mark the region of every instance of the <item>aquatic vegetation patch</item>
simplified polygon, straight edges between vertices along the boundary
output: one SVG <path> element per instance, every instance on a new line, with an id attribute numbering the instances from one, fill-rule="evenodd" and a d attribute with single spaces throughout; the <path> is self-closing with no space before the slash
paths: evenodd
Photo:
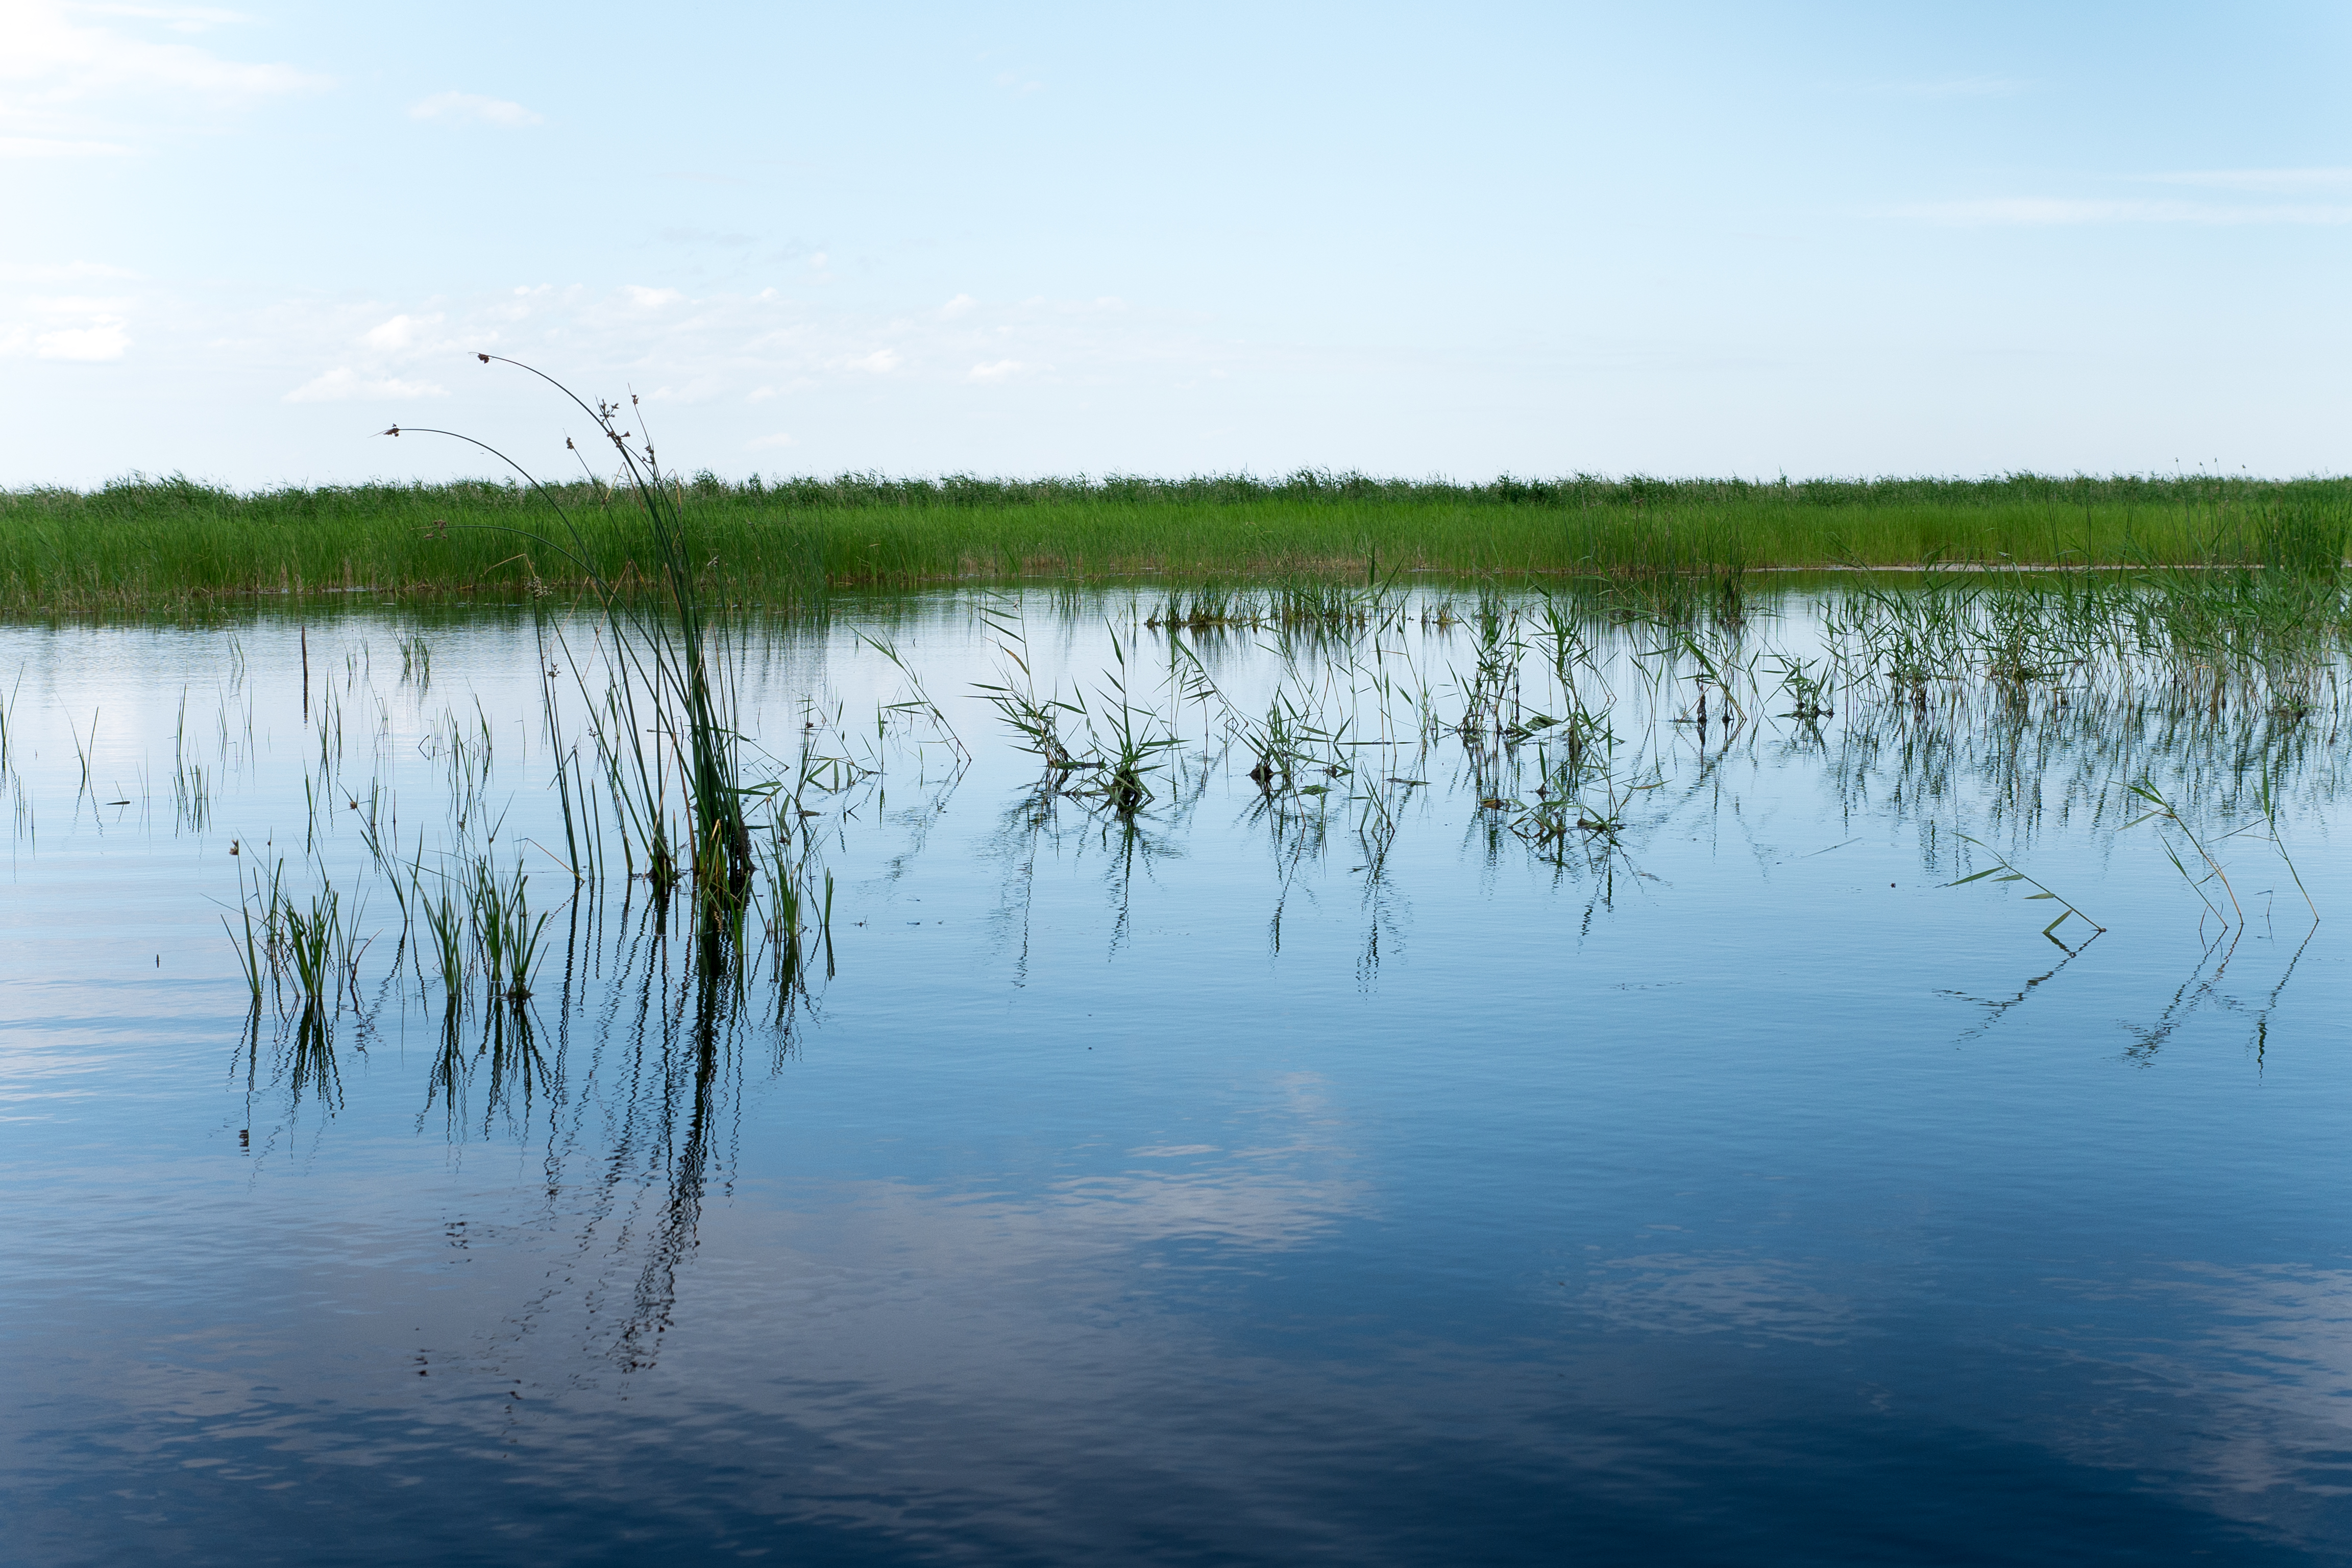
<path id="1" fill-rule="evenodd" d="M 1322 619 L 1345 612 L 1344 585 L 1405 574 L 1502 577 L 1696 577 L 1716 592 L 1748 571 L 1798 567 L 2263 565 L 2304 574 L 2341 564 L 2352 507 L 2352 479 L 2011 476 L 1979 480 L 1892 479 L 1779 482 L 1580 476 L 1457 484 L 1305 471 L 1276 478 L 895 479 L 868 475 L 732 481 L 663 469 L 663 509 L 690 515 L 708 599 L 806 608 L 844 589 L 1050 578 L 1082 584 L 1150 574 L 1172 584 L 1154 618 L 1201 627 L 1281 615 Z M 674 566 L 646 534 L 642 479 L 605 451 L 574 478 L 551 471 L 579 454 L 549 444 L 514 456 L 538 478 L 232 491 L 183 479 L 127 478 L 89 492 L 41 488 L 0 493 L 0 612 L 39 615 L 200 608 L 224 598 L 337 595 L 524 602 L 593 586 L 659 598 L 674 592 Z M 568 514 L 562 552 L 543 542 L 551 498 Z"/>

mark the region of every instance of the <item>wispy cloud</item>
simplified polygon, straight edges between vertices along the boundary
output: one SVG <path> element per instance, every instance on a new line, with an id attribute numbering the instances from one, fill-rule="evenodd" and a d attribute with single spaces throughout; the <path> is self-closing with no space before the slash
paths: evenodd
<path id="1" fill-rule="evenodd" d="M 1895 216 L 1948 226 L 2042 226 L 2113 224 L 2160 224 L 2229 226 L 2257 225 L 2330 226 L 2352 223 L 2352 205 L 2315 204 L 2233 204 L 2169 200 L 2152 200 L 2011 197 L 1977 200 L 1909 204 L 1893 208 Z"/>
<path id="2" fill-rule="evenodd" d="M 410 117 L 420 120 L 471 122 L 509 129 L 522 128 L 543 123 L 541 116 L 514 101 L 455 91 L 445 91 L 429 96 L 410 107 Z"/>
<path id="3" fill-rule="evenodd" d="M 700 246 L 709 245 L 740 249 L 757 243 L 759 237 L 749 233 L 719 231 L 688 226 L 664 227 L 659 232 L 659 237 L 666 242 L 681 245 Z"/>
<path id="4" fill-rule="evenodd" d="M 2053 226 L 2103 225 L 2179 225 L 2210 226 L 2328 226 L 2352 223 L 2352 166 L 2169 171 L 2113 176 L 2126 185 L 2185 187 L 2203 195 L 2132 196 L 2011 195 L 1905 204 L 1890 209 L 1895 216 L 1951 226 Z M 2246 200 L 2234 196 L 2317 199 Z"/>
<path id="5" fill-rule="evenodd" d="M 130 312 L 135 301 L 124 297 L 53 296 L 21 299 L 17 306 L 44 321 L 47 327 L 16 325 L 0 335 L 0 352 L 13 353 L 31 353 L 43 359 L 95 363 L 123 359 L 131 346 Z M 18 274 L 44 271 L 56 280 L 60 268 L 22 268 Z"/>
<path id="6" fill-rule="evenodd" d="M 439 315 L 419 317 L 404 313 L 394 316 L 362 334 L 361 341 L 368 347 L 380 353 L 396 353 L 415 348 L 428 329 L 439 325 L 444 319 Z"/>
<path id="7" fill-rule="evenodd" d="M 328 78 L 285 64 L 235 61 L 187 44 L 150 42 L 115 28 L 77 25 L 68 8 L 47 0 L 0 0 L 0 29 L 8 42 L 0 54 L 0 88 L 6 89 L 5 113 L 15 121 L 70 106 L 165 91 L 226 102 L 320 90 L 331 84 Z M 149 16 L 149 8 L 121 7 L 97 14 L 130 17 Z M 223 16 L 228 13 L 173 12 L 173 16 Z M 165 8 L 152 8 L 153 16 L 163 18 Z"/>
<path id="8" fill-rule="evenodd" d="M 957 387 L 974 396 L 1056 375 L 1116 376 L 1149 367 L 1156 378 L 1177 367 L 1195 375 L 1216 374 L 1219 351 L 1202 345 L 1192 323 L 1093 301 L 1049 300 L 981 307 L 968 318 L 939 321 L 936 295 L 898 313 L 818 309 L 803 299 L 639 286 L 603 289 L 563 286 L 497 289 L 471 298 L 292 303 L 248 330 L 274 359 L 302 367 L 269 391 L 290 404 L 386 403 L 463 394 L 478 376 L 474 350 L 538 358 L 550 342 L 562 341 L 567 369 L 598 392 L 596 365 L 630 379 L 652 399 L 696 405 L 700 427 L 732 452 L 773 451 L 797 441 L 796 456 L 824 447 L 828 412 L 783 413 L 811 394 L 853 386 L 887 397 L 926 387 Z M 91 324 L 26 303 L 27 314 L 0 317 L 0 335 L 14 323 L 28 333 Z M 113 313 L 136 320 L 129 302 Z M 33 353 L 29 334 L 17 352 Z"/>
<path id="9" fill-rule="evenodd" d="M 80 3 L 72 5 L 69 9 L 82 15 L 135 19 L 160 23 L 173 31 L 188 34 L 204 32 L 218 26 L 248 24 L 255 19 L 247 14 L 217 8 L 193 6 L 166 6 L 103 3 Z"/>
<path id="10" fill-rule="evenodd" d="M 89 157 L 112 157 L 131 154 L 135 149 L 121 142 L 40 137 L 0 137 L 0 158 L 26 160 Z"/>
<path id="11" fill-rule="evenodd" d="M 131 345 L 127 319 L 101 314 L 84 326 L 61 329 L 32 336 L 37 356 L 47 359 L 86 362 L 104 362 L 123 359 Z"/>
<path id="12" fill-rule="evenodd" d="M 2319 167 L 2172 172 L 2144 177 L 2151 183 L 2269 194 L 2325 193 L 2352 191 L 2352 167 Z"/>
<path id="13" fill-rule="evenodd" d="M 36 309 L 52 317 L 113 316 L 127 312 L 134 302 L 128 297 L 51 296 L 29 301 Z"/>
<path id="14" fill-rule="evenodd" d="M 407 399 L 446 395 L 446 389 L 432 382 L 391 375 L 371 377 L 347 365 L 331 370 L 287 394 L 284 402 L 298 403 Z"/>
<path id="15" fill-rule="evenodd" d="M 0 265 L 0 282 L 17 283 L 50 283 L 89 279 L 131 279 L 141 276 L 131 269 L 108 264 L 85 261 L 75 261 L 60 264 Z"/>

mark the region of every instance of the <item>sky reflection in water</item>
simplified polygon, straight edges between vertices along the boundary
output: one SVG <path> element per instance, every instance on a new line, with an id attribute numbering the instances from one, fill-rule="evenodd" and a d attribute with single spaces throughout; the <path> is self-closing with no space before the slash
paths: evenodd
<path id="1" fill-rule="evenodd" d="M 220 916 L 255 856 L 305 872 L 303 771 L 346 792 L 322 813 L 314 860 L 356 897 L 365 862 L 349 803 L 381 784 L 414 832 L 435 830 L 447 773 L 431 741 L 446 714 L 490 726 L 502 847 L 557 843 L 528 619 L 351 617 L 310 629 L 314 708 L 341 704 L 339 767 L 302 720 L 295 628 L 53 630 L 0 633 L 0 668 L 19 667 L 0 1086 L 9 1205 L 7 1507 L 26 1560 L 610 1560 L 768 1550 L 822 1561 L 1662 1558 L 1700 1561 L 2337 1560 L 2351 1555 L 2352 1263 L 2344 1244 L 2344 951 L 2260 842 L 2227 850 L 2247 924 L 2223 934 L 2122 793 L 2146 769 L 2223 830 L 2247 822 L 2245 756 L 2276 767 L 2285 837 L 2322 911 L 2352 910 L 2329 838 L 2337 790 L 2332 729 L 2076 694 L 1938 694 L 1932 715 L 1865 693 L 1809 726 L 1753 694 L 1737 727 L 1677 725 L 1691 693 L 1630 675 L 1631 632 L 1595 631 L 1618 707 L 1621 834 L 1534 844 L 1481 798 L 1533 798 L 1537 746 L 1478 765 L 1449 737 L 1335 778 L 1314 812 L 1268 812 L 1242 757 L 1204 752 L 1209 710 L 1182 709 L 1176 765 L 1139 825 L 1026 793 L 1036 773 L 969 691 L 992 658 L 969 604 L 944 598 L 864 607 L 831 627 L 776 630 L 745 667 L 758 736 L 789 754 L 815 699 L 824 736 L 884 766 L 814 818 L 838 887 L 831 967 L 801 1000 L 702 989 L 638 891 L 567 905 L 551 852 L 523 848 L 553 952 L 522 1016 L 474 1006 L 449 1033 L 432 990 L 390 975 L 399 913 L 377 886 L 362 999 L 307 1057 L 271 1011 L 254 1037 Z M 1028 629 L 1039 668 L 1094 685 L 1121 604 L 1034 598 Z M 1996 846 L 2111 929 L 2060 946 L 2014 886 L 1943 886 L 1985 864 L 1961 835 Z M 926 720 L 872 723 L 906 681 L 847 629 L 886 620 L 971 757 Z M 1203 666 L 1246 711 L 1277 674 L 1263 635 L 1198 637 Z M 1397 831 L 1374 877 L 1353 794 L 1391 778 Z M 1420 627 L 1412 649 L 1443 703 L 1470 631 Z M 201 827 L 173 793 L 174 734 L 214 772 Z M 1755 637 L 1811 648 L 1816 601 L 1792 594 Z M 423 635 L 431 678 L 399 674 L 401 640 Z"/>

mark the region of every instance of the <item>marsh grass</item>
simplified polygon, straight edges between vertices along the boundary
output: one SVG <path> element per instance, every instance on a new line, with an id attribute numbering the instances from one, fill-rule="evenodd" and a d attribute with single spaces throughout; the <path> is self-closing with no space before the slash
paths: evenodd
<path id="1" fill-rule="evenodd" d="M 403 995 L 438 1005 L 448 1031 L 441 1089 L 455 1098 L 471 1069 L 467 1047 L 529 1096 L 535 1060 L 525 1005 L 551 954 L 572 1007 L 583 931 L 636 908 L 637 940 L 666 954 L 673 895 L 693 900 L 690 984 L 659 1004 L 738 1010 L 760 972 L 773 983 L 773 1022 L 813 1012 L 832 971 L 835 880 L 824 847 L 857 820 L 880 821 L 910 753 L 927 791 L 943 747 L 952 759 L 943 801 L 983 742 L 951 718 L 958 696 L 989 704 L 1004 737 L 1039 764 L 1005 815 L 1007 856 L 1034 873 L 1039 845 L 1098 856 L 1126 935 L 1178 837 L 1216 786 L 1230 784 L 1237 820 L 1264 830 L 1276 887 L 1267 931 L 1280 943 L 1283 908 L 1313 867 L 1361 878 L 1367 977 L 1410 893 L 1394 884 L 1397 847 L 1435 818 L 1464 851 L 1581 885 L 1584 920 L 1642 876 L 1652 847 L 1719 810 L 1721 770 L 1804 753 L 1864 811 L 1888 809 L 1919 826 L 1922 860 L 1945 886 L 2018 884 L 2058 915 L 2042 929 L 2063 947 L 2069 921 L 2090 918 L 2036 868 L 2035 835 L 2084 822 L 2175 857 L 2184 915 L 2221 916 L 2233 931 L 2265 910 L 2232 860 L 2274 852 L 2301 889 L 2281 819 L 2341 791 L 2334 755 L 2344 711 L 2347 579 L 2328 555 L 2337 536 L 2294 515 L 2271 520 L 2267 561 L 2192 569 L 2157 564 L 2092 574 L 1853 572 L 1816 588 L 1819 640 L 1789 641 L 1778 600 L 1741 564 L 1678 574 L 1578 571 L 1535 590 L 1488 580 L 1406 589 L 1370 551 L 1358 577 L 1144 585 L 1084 592 L 981 586 L 918 608 L 827 600 L 835 641 L 885 681 L 866 713 L 793 687 L 798 712 L 745 718 L 738 692 L 790 662 L 763 665 L 706 555 L 699 487 L 672 480 L 643 449 L 648 497 L 597 492 L 595 525 L 636 505 L 642 563 L 625 584 L 588 572 L 584 596 L 530 598 L 531 637 L 517 649 L 541 661 L 537 752 L 501 755 L 517 728 L 433 690 L 429 626 L 437 610 L 403 616 L 400 739 L 425 757 L 446 816 L 404 827 L 381 770 L 394 721 L 370 679 L 365 645 L 323 639 L 302 738 L 304 832 L 279 833 L 320 869 L 285 881 L 282 863 L 252 884 L 226 926 L 256 1012 L 274 986 L 283 1019 L 298 1023 L 295 1082 L 322 1086 L 339 994 L 362 1016 L 360 918 L 370 878 L 389 881 L 400 941 L 385 943 Z M 235 643 L 210 764 L 197 755 L 184 694 L 173 737 L 174 798 L 191 832 L 220 808 L 205 803 L 253 763 L 253 702 Z M 901 634 L 961 614 L 998 655 L 993 677 L 951 695 Z M 519 780 L 556 796 L 522 847 L 562 866 L 569 931 L 527 898 L 523 858 L 504 836 Z M 1101 621 L 1091 661 L 1041 675 L 1025 614 Z M 499 524 L 556 576 L 588 536 L 553 486 L 537 533 Z M 87 788 L 97 719 L 67 725 Z M 362 875 L 325 879 L 339 833 Z M 797 752 L 744 731 L 798 723 Z M 332 622 L 313 606 L 291 647 Z"/>
<path id="2" fill-rule="evenodd" d="M 650 594 L 630 591 L 627 581 L 641 574 L 634 553 L 616 573 L 600 566 L 593 530 L 613 512 L 592 471 L 586 484 L 598 510 L 592 514 L 484 442 L 459 432 L 411 427 L 409 434 L 449 437 L 477 448 L 514 468 L 522 488 L 555 520 L 552 532 L 541 519 L 457 526 L 521 542 L 564 564 L 591 593 L 601 619 L 603 689 L 591 688 L 592 661 L 572 656 L 560 622 L 551 628 L 592 713 L 601 710 L 610 723 L 590 723 L 618 813 L 647 854 L 647 875 L 665 897 L 681 878 L 667 804 L 672 777 L 679 785 L 689 879 L 708 935 L 740 924 L 755 864 L 745 799 L 757 792 L 741 783 L 730 660 L 722 638 L 714 645 L 697 542 L 690 541 L 684 486 L 661 468 L 652 438 L 621 428 L 625 409 L 614 402 L 591 405 L 553 377 L 516 361 L 478 353 L 481 363 L 511 365 L 543 382 L 590 418 L 619 463 L 633 506 L 622 508 L 635 549 L 651 563 Z M 537 560 L 528 549 L 521 557 L 533 599 L 546 593 Z M 396 424 L 383 434 L 398 438 L 404 430 Z M 482 731 L 486 759 L 489 732 L 486 717 Z M 714 955 L 725 944 L 705 942 Z"/>
<path id="3" fill-rule="evenodd" d="M 460 902 L 457 890 L 446 883 L 430 895 L 420 892 L 415 904 L 424 915 L 446 1010 L 453 1015 L 461 1010 L 473 972 L 467 924 L 467 906 Z"/>
<path id="4" fill-rule="evenodd" d="M 2275 853 L 2300 887 L 2281 820 L 2341 795 L 2333 737 L 2341 710 L 2338 646 L 2255 617 L 2252 637 L 2173 639 L 2168 581 L 2096 589 L 2026 577 L 2006 584 L 1847 583 L 1840 634 L 1823 646 L 1783 644 L 1772 597 L 1750 593 L 1733 615 L 1715 584 L 1659 595 L 1601 583 L 1555 584 L 1548 595 L 1430 590 L 1367 611 L 1364 597 L 1324 617 L 1197 623 L 1160 615 L 1157 592 L 1085 603 L 1109 624 L 1093 658 L 1040 677 L 1022 614 L 1048 595 L 971 595 L 963 607 L 1003 655 L 996 679 L 975 684 L 1041 775 L 1003 811 L 1006 962 L 1026 963 L 1028 892 L 1040 856 L 1094 857 L 1108 896 L 1113 946 L 1150 930 L 1156 867 L 1175 858 L 1203 802 L 1263 832 L 1271 879 L 1266 941 L 1280 950 L 1285 909 L 1332 905 L 1344 872 L 1361 908 L 1358 978 L 1366 985 L 1409 931 L 1413 873 L 1433 846 L 1576 889 L 1559 920 L 1589 922 L 1646 877 L 1663 841 L 1719 826 L 1723 770 L 1805 754 L 1847 806 L 1917 826 L 1920 858 L 1958 921 L 1989 885 L 2054 903 L 2042 931 L 2060 947 L 2087 915 L 2035 852 L 2055 834 L 2095 831 L 2147 858 L 2179 847 L 2179 917 L 2224 915 L 2231 939 L 2265 916 L 2251 870 Z M 354 727 L 348 750 L 304 731 L 293 749 L 309 779 L 320 871 L 261 876 L 226 923 L 254 1007 L 279 986 L 281 1083 L 328 1106 L 341 1097 L 338 1060 L 372 1038 L 356 974 L 367 947 L 358 893 L 388 879 L 418 940 L 393 952 L 391 984 L 440 1016 L 426 1110 L 446 1105 L 453 1140 L 563 1094 L 564 1030 L 580 1026 L 586 986 L 642 975 L 645 1017 L 687 1021 L 664 1043 L 681 1094 L 726 1081 L 725 1030 L 754 1021 L 778 1039 L 822 1011 L 838 889 L 824 848 L 856 823 L 899 816 L 904 758 L 940 755 L 953 700 L 917 642 L 876 626 L 836 637 L 880 682 L 863 715 L 803 690 L 754 713 L 800 730 L 800 752 L 763 795 L 753 897 L 671 951 L 660 899 L 600 853 L 591 810 L 612 802 L 576 706 L 540 697 L 542 748 L 469 704 L 400 714 L 403 750 L 418 736 L 446 824 L 402 826 L 388 787 L 342 783 L 389 717 L 367 696 L 364 650 L 312 649 L 343 673 L 310 723 Z M 529 828 L 568 853 L 570 926 L 530 903 L 504 802 L 541 782 L 571 795 L 573 827 L 552 837 L 553 805 Z M 2145 781 L 2170 815 L 2127 837 Z M 607 899 L 621 906 L 608 959 L 593 956 Z M 950 781 L 985 742 L 967 721 Z M 604 627 L 593 606 L 572 624 L 575 647 Z M 335 1038 L 337 988 L 360 1022 Z M 772 1006 L 742 1006 L 756 975 Z"/>
<path id="5" fill-rule="evenodd" d="M 995 639 L 1002 660 L 997 681 L 974 683 L 973 689 L 993 707 L 1014 733 L 1018 748 L 1039 757 L 1045 771 L 1038 787 L 1045 797 L 1063 794 L 1106 802 L 1118 815 L 1130 816 L 1156 797 L 1150 778 L 1160 770 L 1163 755 L 1178 743 L 1155 710 L 1130 690 L 1130 652 L 1133 642 L 1115 626 L 1106 624 L 1113 665 L 1102 671 L 1092 700 L 1079 689 L 1065 698 L 1057 688 L 1041 696 L 1030 668 L 1025 627 L 1017 610 L 1000 599 L 984 602 L 980 612 L 983 626 Z"/>
<path id="6" fill-rule="evenodd" d="M 1188 584 L 1163 611 L 1184 625 L 1226 624 L 1236 580 L 1290 584 L 1300 614 L 1334 587 L 1416 573 L 1486 575 L 1701 576 L 1717 590 L 1758 568 L 1853 565 L 2266 565 L 2305 570 L 2343 560 L 2352 480 L 2158 478 L 1817 480 L 1793 483 L 1585 477 L 1455 485 L 1304 470 L 1283 478 L 896 479 L 868 474 L 736 483 L 663 472 L 664 507 L 694 510 L 697 576 L 720 599 L 809 607 L 836 589 L 1044 576 L 1082 583 L 1152 574 Z M 593 584 L 658 599 L 671 595 L 675 563 L 645 531 L 639 480 L 624 464 L 617 486 L 590 473 L 569 482 L 383 484 L 236 492 L 184 479 L 131 477 L 89 492 L 42 488 L 0 493 L 0 612 L 47 614 L 184 605 L 221 598 L 359 592 L 411 598 L 488 596 L 515 600 Z M 531 545 L 551 498 L 571 519 L 561 552 Z"/>
<path id="7" fill-rule="evenodd" d="M 313 895 L 306 909 L 283 894 L 278 922 L 285 956 L 285 970 L 295 983 L 295 998 L 302 1013 L 312 1014 L 334 1008 L 340 993 L 338 954 L 345 944 L 344 927 L 339 917 L 339 896 L 332 889 L 325 889 Z"/>
<path id="8" fill-rule="evenodd" d="M 474 937 L 490 993 L 518 1005 L 531 994 L 531 981 L 537 970 L 548 912 L 532 917 L 527 902 L 527 879 L 519 862 L 511 879 L 502 882 L 487 858 L 476 864 L 471 901 Z"/>

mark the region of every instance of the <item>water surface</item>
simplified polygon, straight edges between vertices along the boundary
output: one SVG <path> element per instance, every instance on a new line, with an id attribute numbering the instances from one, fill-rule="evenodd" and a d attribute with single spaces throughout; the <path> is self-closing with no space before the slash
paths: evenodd
<path id="1" fill-rule="evenodd" d="M 1003 633 L 960 596 L 856 604 L 829 621 L 758 627 L 741 665 L 747 730 L 781 769 L 845 760 L 793 824 L 835 886 L 831 933 L 802 975 L 698 978 L 688 916 L 617 875 L 572 898 L 534 624 L 527 613 L 0 631 L 14 810 L 0 1010 L 9 1554 L 29 1562 L 597 1562 L 746 1554 L 821 1562 L 1041 1561 L 2336 1562 L 2352 1557 L 2352 1256 L 2345 1231 L 2351 1095 L 2334 721 L 2205 709 L 2088 680 L 1840 692 L 1829 716 L 1796 720 L 1759 662 L 1733 723 L 1694 724 L 1688 663 L 1646 679 L 1644 627 L 1594 624 L 1583 684 L 1618 739 L 1578 797 L 1617 826 L 1546 840 L 1527 826 L 1559 748 L 1427 734 L 1404 687 L 1457 714 L 1479 641 L 1473 618 L 1407 620 L 1381 660 L 1252 628 L 1167 636 L 1119 595 L 1026 599 L 1025 648 L 1041 687 L 1103 697 L 1121 640 L 1129 697 L 1175 733 L 1143 812 L 1037 795 L 1038 766 L 972 688 L 1003 667 Z M 358 828 L 372 813 L 430 873 L 465 843 L 526 868 L 550 952 L 522 1010 L 478 995 L 453 1016 Z M 323 1047 L 249 995 L 223 920 L 275 865 L 290 890 L 334 885 L 373 940 Z M 1230 726 L 1286 689 L 1350 721 L 1315 793 L 1269 800 Z M 2218 851 L 2237 904 L 2183 876 L 2126 787 L 2147 776 Z M 1747 647 L 1816 651 L 1822 601 L 1795 589 L 1753 616 Z M 2003 855 L 2108 929 L 2095 937 L 2016 883 L 1950 883 Z M 1520 712 L 1559 711 L 1558 673 L 1528 645 Z M 2316 923 L 2253 796 L 2263 777 Z"/>

